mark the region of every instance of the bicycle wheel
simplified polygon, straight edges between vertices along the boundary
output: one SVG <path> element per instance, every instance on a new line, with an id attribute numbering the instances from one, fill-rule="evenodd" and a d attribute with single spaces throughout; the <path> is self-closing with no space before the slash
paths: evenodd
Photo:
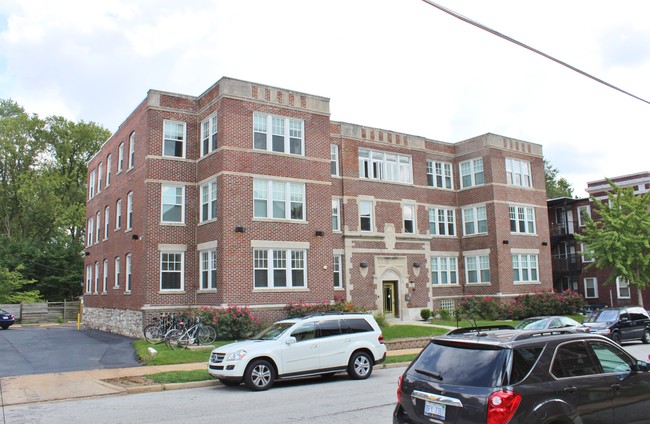
<path id="1" fill-rule="evenodd" d="M 187 345 L 187 341 L 184 342 L 187 338 L 186 334 L 180 330 L 176 329 L 170 330 L 167 334 L 166 339 L 166 343 L 172 350 L 180 348 L 185 348 Z"/>
<path id="2" fill-rule="evenodd" d="M 207 325 L 201 327 L 199 331 L 198 338 L 200 344 L 203 345 L 211 344 L 215 341 L 216 337 L 216 330 L 212 327 Z"/>
<path id="3" fill-rule="evenodd" d="M 156 344 L 160 343 L 163 338 L 162 330 L 156 325 L 147 325 L 144 330 L 144 337 L 147 342 L 152 344 Z"/>

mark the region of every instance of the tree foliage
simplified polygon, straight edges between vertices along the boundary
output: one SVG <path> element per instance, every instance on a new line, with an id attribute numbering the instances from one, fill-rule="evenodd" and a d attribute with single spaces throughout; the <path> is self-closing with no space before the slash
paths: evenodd
<path id="1" fill-rule="evenodd" d="M 573 189 L 568 181 L 564 178 L 559 176 L 559 170 L 553 166 L 548 160 L 544 160 L 547 198 L 550 199 L 564 197 L 573 197 Z"/>
<path id="2" fill-rule="evenodd" d="M 110 136 L 110 132 L 97 123 L 74 122 L 55 116 L 43 119 L 29 114 L 13 100 L 0 100 L 0 269 L 7 271 L 0 274 L 0 284 L 8 285 L 7 281 L 16 281 L 15 271 L 21 276 L 23 284 L 19 286 L 13 285 L 17 293 L 37 291 L 48 300 L 54 301 L 72 298 L 80 294 L 83 271 L 83 260 L 87 162 L 99 149 L 104 141 Z"/>
<path id="3" fill-rule="evenodd" d="M 608 193 L 608 202 L 602 202 L 592 197 L 595 218 L 585 217 L 586 226 L 582 234 L 577 235 L 577 239 L 588 247 L 585 255 L 594 259 L 593 266 L 602 269 L 611 269 L 611 273 L 606 282 L 611 283 L 619 277 L 627 281 L 631 287 L 637 287 L 640 305 L 644 305 L 640 290 L 648 286 L 650 279 L 650 191 L 643 194 L 635 194 L 632 187 L 621 188 L 608 179 L 611 189 Z"/>

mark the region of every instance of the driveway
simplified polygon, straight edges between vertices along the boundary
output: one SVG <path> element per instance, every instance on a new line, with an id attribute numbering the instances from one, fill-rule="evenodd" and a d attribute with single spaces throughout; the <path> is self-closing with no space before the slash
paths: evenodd
<path id="1" fill-rule="evenodd" d="M 135 350 L 130 344 L 134 339 L 127 337 L 95 330 L 77 330 L 75 325 L 58 325 L 56 326 L 13 326 L 6 330 L 0 331 L 0 376 L 11 376 L 100 369 L 135 367 L 142 365 L 136 360 Z"/>

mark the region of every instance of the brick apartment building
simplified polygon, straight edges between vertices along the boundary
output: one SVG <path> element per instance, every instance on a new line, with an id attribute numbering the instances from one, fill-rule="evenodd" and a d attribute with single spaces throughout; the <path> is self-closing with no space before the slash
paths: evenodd
<path id="1" fill-rule="evenodd" d="M 587 303 L 593 305 L 623 306 L 639 304 L 638 294 L 636 288 L 628 286 L 625 280 L 617 279 L 614 284 L 604 285 L 612 270 L 602 270 L 589 265 L 594 261 L 583 254 L 589 248 L 575 239 L 575 234 L 580 232 L 584 225 L 584 219 L 586 215 L 592 217 L 593 205 L 590 198 L 592 197 L 598 201 L 603 201 L 607 199 L 607 193 L 611 187 L 605 179 L 588 182 L 586 190 L 590 197 L 585 198 L 565 198 L 549 199 L 548 204 L 548 213 L 551 238 L 552 265 L 553 271 L 553 287 L 557 290 L 563 290 L 570 289 L 582 293 Z M 650 191 L 650 171 L 621 176 L 609 179 L 621 187 L 633 187 L 635 193 L 641 194 Z M 644 305 L 650 305 L 650 289 L 644 289 L 643 294 Z"/>
<path id="2" fill-rule="evenodd" d="M 264 318 L 277 317 L 288 302 L 322 303 L 343 297 L 359 306 L 397 318 L 416 318 L 421 308 L 451 308 L 465 295 L 512 296 L 553 287 L 542 146 L 489 133 L 453 144 L 400 133 L 330 120 L 329 99 L 322 97 L 224 77 L 198 97 L 152 90 L 88 164 L 87 243 L 85 262 L 84 325 L 139 337 L 150 316 L 191 306 L 243 305 Z"/>

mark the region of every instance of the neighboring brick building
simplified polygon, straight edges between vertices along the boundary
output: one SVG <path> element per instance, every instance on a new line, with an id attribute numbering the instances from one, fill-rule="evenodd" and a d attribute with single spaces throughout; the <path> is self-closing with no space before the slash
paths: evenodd
<path id="1" fill-rule="evenodd" d="M 590 198 L 573 199 L 569 198 L 558 198 L 548 200 L 549 229 L 550 227 L 553 276 L 553 287 L 557 290 L 571 289 L 582 293 L 588 304 L 597 305 L 622 306 L 639 304 L 638 294 L 636 288 L 629 288 L 625 281 L 617 279 L 614 284 L 607 285 L 603 284 L 611 274 L 611 270 L 601 270 L 591 266 L 593 260 L 582 254 L 588 248 L 575 240 L 575 234 L 580 232 L 584 225 L 584 215 L 592 216 L 594 208 Z M 650 171 L 617 177 L 610 179 L 620 187 L 633 187 L 635 193 L 644 193 L 650 191 Z M 605 179 L 587 183 L 586 191 L 589 195 L 599 201 L 606 200 L 610 186 Z M 643 294 L 644 305 L 650 304 L 650 290 L 644 289 Z"/>
<path id="2" fill-rule="evenodd" d="M 261 316 L 275 317 L 287 302 L 328 303 L 341 295 L 355 304 L 399 318 L 417 318 L 422 307 L 452 309 L 456 301 L 467 294 L 509 296 L 551 288 L 552 280 L 542 146 L 489 133 L 455 144 L 330 120 L 329 99 L 224 77 L 198 97 L 151 90 L 147 96 L 89 162 L 88 230 L 85 266 L 84 325 L 137 336 L 152 314 L 192 306 L 246 305 Z"/>

